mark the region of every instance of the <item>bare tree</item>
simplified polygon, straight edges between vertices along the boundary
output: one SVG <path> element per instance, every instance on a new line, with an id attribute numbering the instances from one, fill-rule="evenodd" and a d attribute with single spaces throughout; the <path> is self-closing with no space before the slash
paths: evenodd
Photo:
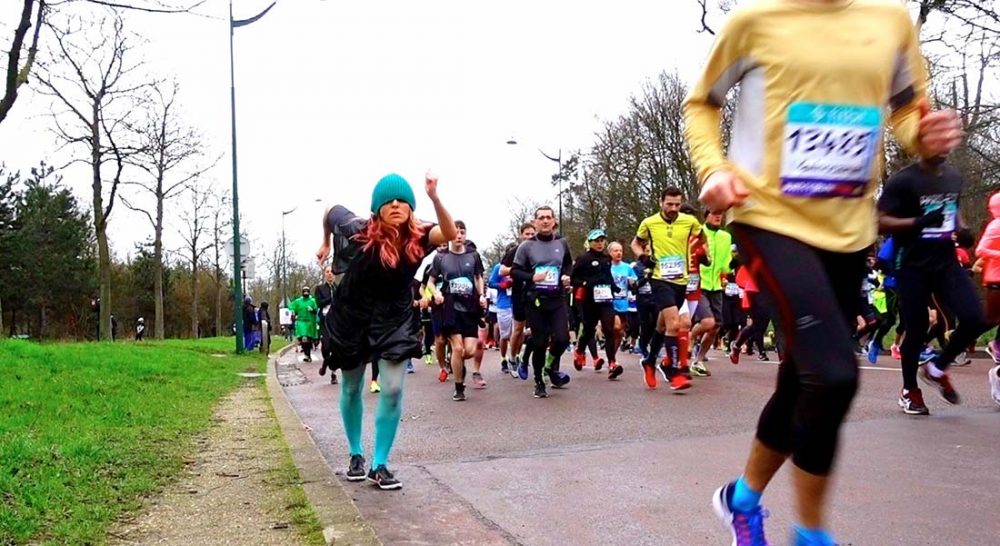
<path id="1" fill-rule="evenodd" d="M 213 246 L 212 241 L 209 237 L 213 214 L 210 208 L 214 197 L 210 187 L 204 185 L 196 178 L 189 186 L 188 195 L 190 199 L 189 204 L 190 208 L 182 212 L 181 217 L 185 227 L 179 233 L 185 245 L 182 254 L 190 267 L 192 278 L 191 329 L 192 337 L 197 338 L 199 334 L 198 329 L 198 309 L 199 303 L 198 270 L 204 254 Z"/>
<path id="2" fill-rule="evenodd" d="M 0 100 L 0 124 L 4 121 L 17 99 L 19 88 L 28 82 L 33 69 L 43 24 L 50 24 L 51 15 L 64 6 L 77 3 L 85 3 L 112 8 L 153 13 L 192 13 L 194 9 L 202 5 L 207 0 L 178 2 L 167 2 L 160 0 L 109 1 L 105 0 L 22 0 L 21 13 L 8 50 L 8 62 L 3 94 Z M 33 31 L 25 53 L 26 40 L 29 30 Z M 24 53 L 24 63 L 20 61 Z"/>
<path id="3" fill-rule="evenodd" d="M 131 199 L 122 194 L 122 202 L 130 209 L 144 215 L 149 221 L 154 232 L 153 242 L 154 258 L 154 300 L 155 304 L 154 337 L 162 340 L 164 336 L 163 284 L 163 251 L 164 209 L 167 202 L 181 193 L 191 181 L 202 175 L 211 165 L 206 166 L 202 163 L 204 146 L 201 135 L 194 129 L 184 124 L 178 111 L 177 97 L 179 86 L 175 80 L 165 91 L 157 87 L 153 88 L 153 100 L 149 102 L 148 116 L 140 130 L 139 149 L 129 162 L 143 171 L 146 175 L 142 181 L 125 181 L 123 185 L 137 188 L 147 197 L 152 197 L 154 205 L 152 212 L 138 205 Z"/>
<path id="4" fill-rule="evenodd" d="M 38 77 L 41 93 L 52 98 L 54 105 L 52 112 L 57 138 L 67 147 L 77 150 L 80 155 L 68 164 L 83 163 L 90 166 L 94 225 L 98 246 L 100 297 L 100 339 L 110 340 L 111 290 L 111 260 L 107 234 L 108 221 L 113 210 L 127 158 L 136 150 L 126 144 L 132 136 L 133 117 L 136 106 L 135 99 L 149 84 L 136 76 L 141 63 L 131 61 L 134 37 L 125 31 L 123 21 L 117 13 L 112 12 L 95 22 L 69 16 L 64 23 L 48 27 L 54 36 L 50 63 L 45 63 Z"/>
<path id="5" fill-rule="evenodd" d="M 223 247 L 227 234 L 231 232 L 231 219 L 228 193 L 215 193 L 211 202 L 211 229 L 213 256 L 213 280 L 215 287 L 215 330 L 217 335 L 222 335 L 223 330 L 222 324 L 223 288 L 226 281 L 225 270 L 222 266 L 222 259 Z"/>

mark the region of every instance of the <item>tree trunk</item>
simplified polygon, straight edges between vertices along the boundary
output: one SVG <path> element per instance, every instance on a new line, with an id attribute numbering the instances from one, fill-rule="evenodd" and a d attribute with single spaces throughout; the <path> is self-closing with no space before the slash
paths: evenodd
<path id="1" fill-rule="evenodd" d="M 217 280 L 215 289 L 216 289 L 215 323 L 216 332 L 216 336 L 221 336 L 223 332 L 222 325 L 222 304 L 223 300 L 222 295 L 221 281 Z"/>
<path id="2" fill-rule="evenodd" d="M 101 175 L 101 147 L 99 117 L 99 101 L 95 101 L 92 112 L 91 137 L 91 153 L 93 208 L 95 230 L 98 248 L 99 282 L 100 290 L 99 313 L 99 340 L 111 341 L 110 321 L 111 313 L 111 261 L 106 228 L 107 222 L 104 216 L 103 191 Z"/>
<path id="3" fill-rule="evenodd" d="M 162 181 L 159 181 L 158 188 L 156 210 L 156 222 L 154 228 L 154 305 L 155 309 L 154 326 L 154 330 L 153 334 L 154 338 L 160 340 L 164 339 L 165 322 L 164 317 L 163 284 L 163 263 L 162 252 L 163 210 Z"/>
<path id="4" fill-rule="evenodd" d="M 192 306 L 191 310 L 192 330 L 192 337 L 196 339 L 198 338 L 198 302 L 199 298 L 198 281 L 197 255 L 192 255 L 192 266 L 191 270 L 192 276 Z"/>

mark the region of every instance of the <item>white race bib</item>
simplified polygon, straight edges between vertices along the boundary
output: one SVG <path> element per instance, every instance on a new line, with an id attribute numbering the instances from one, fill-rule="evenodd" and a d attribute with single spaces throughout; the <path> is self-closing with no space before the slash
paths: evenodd
<path id="1" fill-rule="evenodd" d="M 725 286 L 724 291 L 725 295 L 730 297 L 734 296 L 738 296 L 740 294 L 740 290 L 739 286 L 735 283 L 729 283 Z"/>
<path id="2" fill-rule="evenodd" d="M 952 235 L 957 228 L 956 221 L 958 210 L 957 195 L 947 194 L 949 195 L 934 195 L 921 197 L 921 206 L 924 215 L 939 210 L 942 212 L 944 219 L 941 226 L 924 228 L 921 233 L 921 238 L 926 239 L 951 239 Z"/>
<path id="3" fill-rule="evenodd" d="M 612 290 L 610 285 L 596 285 L 593 289 L 593 297 L 595 303 L 602 303 L 612 301 L 613 297 Z"/>
<path id="4" fill-rule="evenodd" d="M 659 259 L 658 263 L 661 279 L 676 279 L 684 276 L 685 266 L 685 261 L 683 256 L 669 256 Z"/>
<path id="5" fill-rule="evenodd" d="M 474 289 L 472 281 L 467 277 L 460 277 L 449 280 L 449 290 L 450 294 L 458 296 L 467 296 L 473 294 Z"/>
<path id="6" fill-rule="evenodd" d="M 536 273 L 540 272 L 544 272 L 545 276 L 544 280 L 535 283 L 536 287 L 543 290 L 549 290 L 547 291 L 557 290 L 559 285 L 559 268 L 556 266 L 538 266 L 535 270 Z"/>
<path id="7" fill-rule="evenodd" d="M 687 292 L 689 293 L 697 291 L 700 287 L 700 275 L 696 273 L 691 273 L 688 281 L 687 288 Z"/>
<path id="8" fill-rule="evenodd" d="M 861 197 L 871 179 L 882 128 L 882 111 L 876 106 L 833 105 L 804 102 L 796 102 L 789 106 L 785 128 L 780 179 L 782 192 L 788 196 L 814 198 L 845 197 Z"/>

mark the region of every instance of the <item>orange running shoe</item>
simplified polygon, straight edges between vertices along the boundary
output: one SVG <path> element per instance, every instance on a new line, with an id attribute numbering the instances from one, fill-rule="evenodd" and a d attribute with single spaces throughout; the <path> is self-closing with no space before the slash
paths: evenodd
<path id="1" fill-rule="evenodd" d="M 644 372 L 644 382 L 649 389 L 655 389 L 657 385 L 657 382 L 655 366 L 653 362 L 647 360 L 643 360 L 642 365 Z"/>
<path id="2" fill-rule="evenodd" d="M 684 374 L 680 373 L 675 373 L 670 381 L 670 386 L 671 390 L 676 391 L 685 390 L 691 387 L 691 382 Z"/>

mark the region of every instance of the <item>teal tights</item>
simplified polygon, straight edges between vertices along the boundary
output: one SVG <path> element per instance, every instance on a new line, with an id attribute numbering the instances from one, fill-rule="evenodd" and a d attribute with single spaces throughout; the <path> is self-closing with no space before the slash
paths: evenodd
<path id="1" fill-rule="evenodd" d="M 379 363 L 381 391 L 376 409 L 374 449 L 372 468 L 387 464 L 388 457 L 397 432 L 401 416 L 403 379 L 405 375 L 405 361 L 395 362 L 380 359 Z M 361 438 L 363 417 L 363 397 L 366 366 L 360 366 L 352 370 L 343 372 L 343 379 L 341 383 L 340 409 L 351 455 L 364 455 Z"/>

